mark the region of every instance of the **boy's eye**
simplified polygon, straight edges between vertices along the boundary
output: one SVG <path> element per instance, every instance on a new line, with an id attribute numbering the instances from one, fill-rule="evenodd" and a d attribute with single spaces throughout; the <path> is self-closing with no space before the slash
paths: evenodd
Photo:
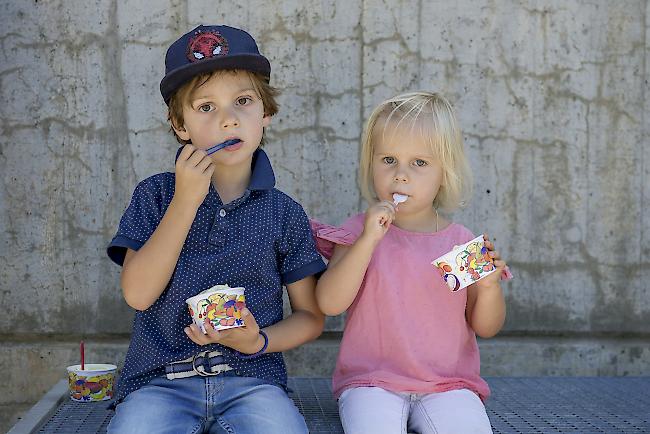
<path id="1" fill-rule="evenodd" d="M 241 106 L 249 104 L 251 101 L 252 103 L 252 98 L 246 96 L 244 97 L 239 97 L 236 102 L 237 102 L 237 105 L 241 105 Z"/>
<path id="2" fill-rule="evenodd" d="M 382 160 L 384 163 L 390 165 L 395 163 L 395 159 L 394 157 L 386 156 L 388 157 L 383 157 Z"/>
<path id="3" fill-rule="evenodd" d="M 415 165 L 419 167 L 422 167 L 427 165 L 427 162 L 421 159 L 416 159 L 414 162 Z"/>
<path id="4" fill-rule="evenodd" d="M 212 105 L 210 104 L 204 104 L 198 107 L 198 111 L 206 113 L 212 111 L 213 109 Z"/>

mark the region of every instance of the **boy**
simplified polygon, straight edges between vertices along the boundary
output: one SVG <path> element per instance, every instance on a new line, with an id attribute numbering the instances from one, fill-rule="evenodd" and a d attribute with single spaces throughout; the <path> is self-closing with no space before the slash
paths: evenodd
<path id="1" fill-rule="evenodd" d="M 326 268 L 317 252 L 303 208 L 274 187 L 274 176 L 268 158 L 260 148 L 264 130 L 277 110 L 276 92 L 269 84 L 270 62 L 260 54 L 253 38 L 242 30 L 226 26 L 199 26 L 173 43 L 166 53 L 166 74 L 159 87 L 169 110 L 169 121 L 178 141 L 184 145 L 177 154 L 175 173 L 157 174 L 139 183 L 108 250 L 109 257 L 122 267 L 121 284 L 126 302 L 136 310 L 132 338 L 118 387 L 116 413 L 109 426 L 109 432 L 168 432 L 307 433 L 304 420 L 286 393 L 286 370 L 281 352 L 316 338 L 322 331 L 324 320 L 314 298 L 315 275 Z M 207 322 L 205 335 L 191 321 L 185 299 L 217 284 L 246 287 L 246 307 L 243 311 L 244 327 L 217 331 Z M 283 320 L 281 286 L 286 285 L 293 313 Z M 240 142 L 209 155 L 204 150 L 227 140 Z"/>

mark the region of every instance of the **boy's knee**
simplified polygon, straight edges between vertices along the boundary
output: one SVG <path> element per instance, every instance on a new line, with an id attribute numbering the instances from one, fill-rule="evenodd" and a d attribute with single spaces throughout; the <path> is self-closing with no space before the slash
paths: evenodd
<path id="1" fill-rule="evenodd" d="M 308 429 L 305 420 L 298 410 L 289 400 L 290 404 L 286 405 L 277 402 L 272 406 L 267 406 L 265 409 L 260 406 L 248 406 L 245 413 L 239 412 L 234 414 L 226 412 L 218 421 L 219 425 L 227 432 L 246 433 L 283 434 L 308 434 Z M 276 417 L 268 417 L 271 415 L 276 415 Z"/>
<path id="2" fill-rule="evenodd" d="M 280 434 L 306 434 L 308 430 L 304 418 L 293 402 L 287 395 L 284 390 L 276 386 L 267 384 L 258 384 L 249 389 L 247 395 L 221 417 L 235 432 L 249 433 Z"/>
<path id="3" fill-rule="evenodd" d="M 199 432 L 204 421 L 187 411 L 181 405 L 176 406 L 174 411 L 170 411 L 170 406 L 158 400 L 146 398 L 153 398 L 149 396 L 140 398 L 135 391 L 133 396 L 128 396 L 126 400 L 118 405 L 107 429 L 107 434 L 118 434 L 127 433 L 131 434 L 168 433 L 188 433 Z"/>

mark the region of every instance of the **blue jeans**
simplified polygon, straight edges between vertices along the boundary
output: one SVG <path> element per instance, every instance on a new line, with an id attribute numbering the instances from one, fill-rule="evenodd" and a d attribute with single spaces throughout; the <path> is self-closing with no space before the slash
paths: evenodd
<path id="1" fill-rule="evenodd" d="M 233 434 L 304 434 L 309 432 L 303 417 L 283 389 L 253 377 L 241 377 L 226 374 L 218 376 L 202 377 L 198 376 L 180 379 L 169 380 L 164 377 L 156 377 L 150 383 L 131 393 L 116 407 L 116 411 L 108 427 L 108 433 L 171 433 L 175 434 L 188 433 Z"/>

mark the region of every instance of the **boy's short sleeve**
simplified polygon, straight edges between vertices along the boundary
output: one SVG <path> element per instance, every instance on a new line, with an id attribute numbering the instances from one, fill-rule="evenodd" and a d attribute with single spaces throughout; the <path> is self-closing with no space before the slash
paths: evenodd
<path id="1" fill-rule="evenodd" d="M 306 277 L 319 274 L 327 268 L 316 248 L 307 216 L 302 207 L 294 201 L 289 208 L 284 220 L 282 240 L 279 247 L 281 280 L 284 285 L 296 282 Z"/>
<path id="2" fill-rule="evenodd" d="M 160 222 L 163 214 L 161 207 L 162 202 L 159 189 L 156 189 L 156 184 L 150 178 L 139 183 L 135 189 L 130 203 L 128 207 L 121 218 L 117 233 L 110 243 L 107 249 L 107 254 L 112 261 L 121 266 L 122 265 L 128 248 L 138 251 L 151 236 Z"/>

